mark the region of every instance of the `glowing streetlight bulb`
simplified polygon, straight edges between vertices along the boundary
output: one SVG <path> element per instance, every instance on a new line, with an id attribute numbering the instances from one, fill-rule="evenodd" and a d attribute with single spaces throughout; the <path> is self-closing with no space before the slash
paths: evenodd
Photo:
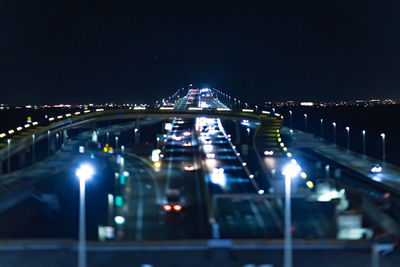
<path id="1" fill-rule="evenodd" d="M 293 178 L 297 177 L 300 173 L 301 171 L 301 167 L 295 161 L 291 161 L 291 163 L 287 164 L 283 169 L 282 174 L 287 177 L 289 178 Z"/>
<path id="2" fill-rule="evenodd" d="M 84 163 L 86 164 L 83 164 L 78 168 L 76 172 L 76 176 L 80 179 L 86 180 L 90 180 L 92 177 L 94 173 L 94 169 L 90 164 Z"/>

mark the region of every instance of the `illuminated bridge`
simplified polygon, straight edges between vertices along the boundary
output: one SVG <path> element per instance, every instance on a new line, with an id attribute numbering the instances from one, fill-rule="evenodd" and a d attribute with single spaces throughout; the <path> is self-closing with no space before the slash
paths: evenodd
<path id="1" fill-rule="evenodd" d="M 295 266 L 329 265 L 333 257 L 338 264 L 361 263 L 391 263 L 397 261 L 396 255 L 379 256 L 380 252 L 389 252 L 400 235 L 399 218 L 394 211 L 399 207 L 400 169 L 388 163 L 382 163 L 380 173 L 371 174 L 370 167 L 376 161 L 348 151 L 308 133 L 283 126 L 284 118 L 273 109 L 251 106 L 216 89 L 198 89 L 190 88 L 181 90 L 152 106 L 143 105 L 127 108 L 86 108 L 28 123 L 0 132 L 0 217 L 1 227 L 0 256 L 7 266 L 15 266 L 28 260 L 35 266 L 51 265 L 55 262 L 60 266 L 75 266 L 77 261 L 78 244 L 87 238 L 87 259 L 89 267 L 116 264 L 126 266 L 281 266 L 288 234 L 293 238 L 292 247 Z M 86 224 L 78 230 L 78 220 L 82 218 L 82 202 L 78 201 L 80 192 L 82 198 L 82 179 L 86 179 L 86 202 Z M 383 209 L 388 204 L 381 196 L 390 193 L 390 205 Z M 324 251 L 326 257 L 315 259 L 312 255 Z M 376 218 L 366 222 L 363 218 Z"/>

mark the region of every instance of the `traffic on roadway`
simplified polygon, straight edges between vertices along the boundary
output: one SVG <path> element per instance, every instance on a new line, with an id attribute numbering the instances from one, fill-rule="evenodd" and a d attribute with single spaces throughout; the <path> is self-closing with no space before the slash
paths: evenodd
<path id="1" fill-rule="evenodd" d="M 116 119 L 99 120 L 90 118 L 87 123 L 66 129 L 56 135 L 56 139 L 44 139 L 35 146 L 37 150 L 48 150 L 48 158 L 21 171 L 6 173 L 4 180 L 17 185 L 20 192 L 18 201 L 11 197 L 3 198 L 1 221 L 15 220 L 20 211 L 26 212 L 18 219 L 22 222 L 34 221 L 32 230 L 25 236 L 18 234 L 23 231 L 25 223 L 1 226 L 0 235 L 4 238 L 28 238 L 57 236 L 63 238 L 76 238 L 77 234 L 73 224 L 63 216 L 78 217 L 78 211 L 71 208 L 71 196 L 64 191 L 73 191 L 74 206 L 78 195 L 78 188 L 82 189 L 81 177 L 85 177 L 86 197 L 87 238 L 92 241 L 111 242 L 173 240 L 281 240 L 289 235 L 300 240 L 361 240 L 371 240 L 384 237 L 391 241 L 400 231 L 395 221 L 400 218 L 395 214 L 400 202 L 396 195 L 379 190 L 361 182 L 357 174 L 306 149 L 296 150 L 291 132 L 281 131 L 281 116 L 272 112 L 263 112 L 264 118 L 208 116 L 204 113 L 188 117 L 173 113 L 169 116 L 132 119 L 119 114 Z M 163 107 L 175 111 L 198 111 L 217 110 L 228 111 L 233 107 L 228 102 L 224 103 L 218 98 L 230 98 L 219 91 L 207 88 L 190 88 L 180 97 L 183 90 L 179 90 L 167 101 L 163 100 Z M 71 176 L 78 176 L 80 183 L 79 188 Z M 251 109 L 243 109 L 242 114 L 253 113 Z M 138 112 L 146 107 L 138 107 Z M 88 174 L 81 170 L 91 170 Z"/>

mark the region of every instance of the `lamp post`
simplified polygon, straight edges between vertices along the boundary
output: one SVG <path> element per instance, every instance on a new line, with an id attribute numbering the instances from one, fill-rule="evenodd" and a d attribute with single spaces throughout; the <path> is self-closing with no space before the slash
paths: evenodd
<path id="1" fill-rule="evenodd" d="M 362 132 L 362 144 L 363 152 L 363 156 L 366 156 L 366 132 L 364 129 Z"/>
<path id="2" fill-rule="evenodd" d="M 50 130 L 47 131 L 48 141 L 48 156 L 50 156 L 51 143 L 51 139 L 49 138 L 51 138 L 51 134 Z"/>
<path id="3" fill-rule="evenodd" d="M 293 263 L 292 262 L 292 245 L 291 222 L 291 180 L 297 177 L 301 171 L 300 167 L 295 160 L 293 160 L 284 167 L 282 173 L 285 177 L 285 202 L 284 233 L 284 267 L 292 267 Z"/>
<path id="4" fill-rule="evenodd" d="M 114 202 L 114 195 L 112 194 L 108 194 L 108 222 L 110 226 L 112 223 L 113 218 Z"/>
<path id="5" fill-rule="evenodd" d="M 115 149 L 119 148 L 118 147 L 118 136 L 116 136 L 115 139 Z"/>
<path id="6" fill-rule="evenodd" d="M 138 144 L 139 142 L 139 129 L 137 128 L 134 129 L 134 134 L 135 144 Z"/>
<path id="7" fill-rule="evenodd" d="M 32 164 L 34 164 L 35 160 L 35 134 L 32 134 Z"/>
<path id="8" fill-rule="evenodd" d="M 160 144 L 160 137 L 156 137 L 157 144 L 157 148 L 159 148 Z"/>
<path id="9" fill-rule="evenodd" d="M 320 119 L 320 131 L 321 141 L 323 138 L 323 119 Z"/>
<path id="10" fill-rule="evenodd" d="M 10 173 L 11 169 L 11 160 L 10 162 L 11 158 L 11 139 L 7 139 L 8 148 L 7 153 L 8 157 L 7 164 L 7 173 Z"/>
<path id="11" fill-rule="evenodd" d="M 59 144 L 59 133 L 56 133 L 56 152 L 58 150 Z"/>
<path id="12" fill-rule="evenodd" d="M 92 137 L 92 141 L 93 143 L 97 143 L 98 141 L 98 134 L 96 130 L 94 132 L 93 130 Z"/>
<path id="13" fill-rule="evenodd" d="M 385 162 L 386 160 L 386 153 L 385 138 L 385 134 L 383 133 L 381 133 L 382 143 L 382 161 Z"/>
<path id="14" fill-rule="evenodd" d="M 332 123 L 333 129 L 333 139 L 335 146 L 336 144 L 336 123 L 334 122 Z"/>
<path id="15" fill-rule="evenodd" d="M 305 127 L 304 125 L 305 131 L 306 133 L 307 131 L 307 114 L 304 114 L 304 119 Z"/>
<path id="16" fill-rule="evenodd" d="M 349 153 L 350 149 L 350 127 L 346 127 L 345 130 L 346 128 L 347 146 L 347 150 Z"/>
<path id="17" fill-rule="evenodd" d="M 292 117 L 293 115 L 291 109 L 289 112 L 289 118 L 290 128 L 292 129 L 293 128 L 292 121 Z"/>
<path id="18" fill-rule="evenodd" d="M 76 170 L 76 175 L 79 179 L 80 183 L 80 195 L 79 218 L 79 230 L 78 253 L 78 267 L 86 267 L 86 225 L 85 202 L 85 186 L 86 180 L 90 180 L 94 173 L 94 168 L 90 164 L 84 163 Z"/>

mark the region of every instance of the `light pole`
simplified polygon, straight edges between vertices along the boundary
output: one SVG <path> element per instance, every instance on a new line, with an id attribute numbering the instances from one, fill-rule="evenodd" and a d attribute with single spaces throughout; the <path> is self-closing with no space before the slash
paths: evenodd
<path id="1" fill-rule="evenodd" d="M 160 137 L 156 137 L 157 144 L 157 148 L 159 148 L 160 144 Z"/>
<path id="2" fill-rule="evenodd" d="M 79 179 L 80 183 L 80 196 L 79 219 L 79 230 L 78 253 L 78 267 L 86 267 L 86 229 L 85 198 L 85 186 L 86 180 L 90 180 L 94 174 L 94 168 L 90 164 L 84 163 L 76 170 L 76 175 Z"/>
<path id="3" fill-rule="evenodd" d="M 305 132 L 307 132 L 307 114 L 304 114 L 304 120 L 305 126 L 304 129 L 305 127 Z"/>
<path id="4" fill-rule="evenodd" d="M 292 114 L 293 116 L 291 109 L 289 112 L 289 118 L 290 120 L 289 121 L 291 130 L 293 128 L 292 121 Z"/>
<path id="5" fill-rule="evenodd" d="M 92 141 L 93 143 L 97 143 L 98 141 L 98 135 L 96 129 L 94 132 L 93 130 L 92 137 Z"/>
<path id="6" fill-rule="evenodd" d="M 320 131 L 321 141 L 323 138 L 323 119 L 320 119 Z"/>
<path id="7" fill-rule="evenodd" d="M 386 160 L 386 153 L 385 138 L 385 134 L 383 133 L 381 133 L 382 143 L 382 161 L 385 162 Z"/>
<path id="8" fill-rule="evenodd" d="M 333 139 L 335 146 L 336 144 L 336 123 L 334 122 L 332 123 L 333 129 Z"/>
<path id="9" fill-rule="evenodd" d="M 285 177 L 285 202 L 284 233 L 284 267 L 292 267 L 293 263 L 292 262 L 292 245 L 291 222 L 291 180 L 299 175 L 301 171 L 300 167 L 294 159 L 284 167 L 282 173 Z"/>
<path id="10" fill-rule="evenodd" d="M 135 128 L 134 131 L 135 144 L 138 144 L 139 142 L 139 129 L 137 128 Z"/>
<path id="11" fill-rule="evenodd" d="M 346 128 L 347 143 L 347 150 L 349 153 L 350 149 L 350 127 L 346 127 L 345 130 Z"/>
<path id="12" fill-rule="evenodd" d="M 118 136 L 116 136 L 115 139 L 115 149 L 119 148 L 118 147 Z"/>
<path id="13" fill-rule="evenodd" d="M 51 139 L 49 138 L 51 138 L 51 134 L 50 130 L 47 131 L 48 139 L 48 156 L 50 156 L 51 143 Z"/>
<path id="14" fill-rule="evenodd" d="M 10 173 L 11 169 L 11 160 L 10 162 L 11 158 L 11 139 L 7 139 L 8 149 L 7 153 L 8 157 L 7 164 L 7 173 Z"/>
<path id="15" fill-rule="evenodd" d="M 114 202 L 114 198 L 113 194 L 108 194 L 108 222 L 110 226 L 112 224 L 113 214 Z"/>
<path id="16" fill-rule="evenodd" d="M 58 150 L 59 144 L 59 133 L 56 133 L 56 152 Z"/>
<path id="17" fill-rule="evenodd" d="M 32 134 L 32 165 L 34 164 L 35 160 L 35 134 Z"/>
<path id="18" fill-rule="evenodd" d="M 366 156 L 366 132 L 364 129 L 362 132 L 362 144 L 363 152 L 363 156 Z"/>

